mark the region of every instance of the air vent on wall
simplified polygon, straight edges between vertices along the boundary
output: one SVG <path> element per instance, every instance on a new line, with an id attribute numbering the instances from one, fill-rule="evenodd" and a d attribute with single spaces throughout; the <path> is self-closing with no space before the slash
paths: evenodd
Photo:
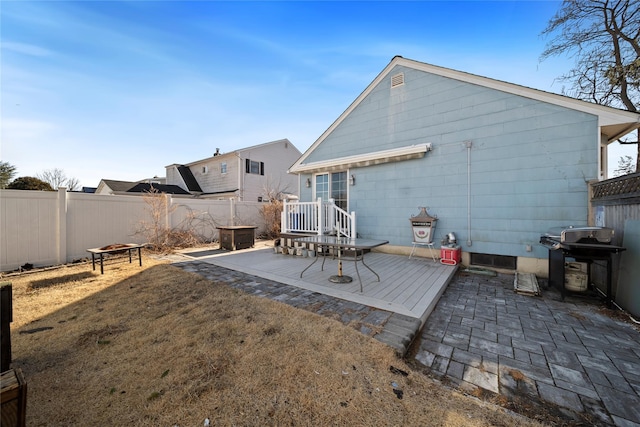
<path id="1" fill-rule="evenodd" d="M 404 84 L 404 74 L 402 73 L 400 73 L 393 76 L 392 75 L 391 82 L 391 87 L 393 88 Z"/>

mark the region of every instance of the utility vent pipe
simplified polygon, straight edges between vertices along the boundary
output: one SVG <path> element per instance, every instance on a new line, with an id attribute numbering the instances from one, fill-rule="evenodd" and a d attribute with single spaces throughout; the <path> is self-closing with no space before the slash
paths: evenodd
<path id="1" fill-rule="evenodd" d="M 471 155 L 472 141 L 465 141 L 465 146 L 467 149 L 467 197 L 467 225 L 468 229 L 467 240 L 467 246 L 470 247 L 472 246 L 471 233 Z"/>

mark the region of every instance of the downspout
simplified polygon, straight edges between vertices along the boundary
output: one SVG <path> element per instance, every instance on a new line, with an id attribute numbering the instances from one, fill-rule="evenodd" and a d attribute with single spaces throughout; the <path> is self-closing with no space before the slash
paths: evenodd
<path id="1" fill-rule="evenodd" d="M 465 141 L 465 145 L 467 149 L 467 225 L 468 231 L 467 236 L 467 246 L 470 247 L 472 246 L 471 233 L 471 155 L 472 141 Z"/>

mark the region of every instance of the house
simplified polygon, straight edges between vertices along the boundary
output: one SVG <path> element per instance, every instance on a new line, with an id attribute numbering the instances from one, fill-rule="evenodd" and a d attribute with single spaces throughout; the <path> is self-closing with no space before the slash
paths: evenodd
<path id="1" fill-rule="evenodd" d="M 181 196 L 190 196 L 190 193 L 175 185 L 167 185 L 165 178 L 154 177 L 154 178 L 142 180 L 137 182 L 113 180 L 102 179 L 99 184 L 94 193 L 100 195 L 142 195 L 154 190 L 163 193 Z"/>
<path id="2" fill-rule="evenodd" d="M 462 262 L 467 265 L 485 265 L 546 275 L 548 250 L 537 242 L 550 227 L 568 225 L 589 225 L 589 182 L 606 178 L 606 146 L 640 127 L 640 115 L 513 84 L 415 61 L 396 56 L 355 100 L 288 170 L 300 176 L 300 202 L 332 198 L 343 210 L 357 214 L 357 236 L 389 240 L 386 251 L 408 254 L 412 245 L 411 216 L 418 215 L 421 206 L 438 219 L 433 236 L 437 248 L 450 233 L 454 233 L 462 251 Z"/>
<path id="3" fill-rule="evenodd" d="M 227 199 L 234 198 L 240 201 L 267 201 L 273 194 L 292 193 L 297 193 L 297 177 L 287 173 L 287 169 L 300 157 L 301 153 L 288 139 L 282 139 L 221 154 L 218 149 L 213 156 L 184 165 L 180 164 L 173 164 L 166 167 L 167 184 L 178 186 L 192 194 L 202 198 Z"/>

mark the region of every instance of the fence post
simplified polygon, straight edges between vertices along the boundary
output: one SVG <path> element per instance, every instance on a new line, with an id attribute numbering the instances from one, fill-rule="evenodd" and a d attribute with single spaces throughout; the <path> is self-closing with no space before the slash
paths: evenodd
<path id="1" fill-rule="evenodd" d="M 67 261 L 67 192 L 65 187 L 58 187 L 57 202 L 58 211 L 57 216 L 57 264 L 65 264 Z"/>
<path id="2" fill-rule="evenodd" d="M 165 230 L 169 231 L 171 228 L 172 221 L 171 220 L 171 214 L 172 210 L 171 208 L 172 202 L 172 198 L 170 194 L 169 193 L 165 193 Z"/>
<path id="3" fill-rule="evenodd" d="M 234 199 L 232 196 L 229 200 L 229 218 L 227 222 L 229 226 L 235 226 L 235 214 L 234 203 Z"/>

